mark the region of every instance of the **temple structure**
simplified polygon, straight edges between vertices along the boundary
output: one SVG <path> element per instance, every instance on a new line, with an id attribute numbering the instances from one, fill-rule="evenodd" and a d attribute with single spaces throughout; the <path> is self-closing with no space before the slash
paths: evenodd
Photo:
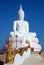
<path id="1" fill-rule="evenodd" d="M 41 51 L 41 45 L 39 44 L 39 41 L 38 38 L 36 37 L 36 33 L 35 32 L 29 32 L 29 25 L 28 22 L 24 20 L 24 17 L 25 15 L 21 5 L 19 11 L 18 11 L 18 20 L 17 21 L 14 21 L 14 23 L 13 23 L 13 31 L 10 32 L 10 35 L 12 39 L 17 35 L 20 39 L 19 40 L 21 40 L 22 37 L 22 45 L 20 46 L 24 47 L 27 46 L 25 42 L 26 40 L 30 41 L 30 46 L 31 46 L 31 48 L 34 48 L 34 51 Z M 14 49 L 15 48 L 15 45 L 14 44 L 15 42 L 12 44 Z M 20 45 L 20 44 L 19 45 Z M 22 46 L 23 45 L 23 46 Z"/>

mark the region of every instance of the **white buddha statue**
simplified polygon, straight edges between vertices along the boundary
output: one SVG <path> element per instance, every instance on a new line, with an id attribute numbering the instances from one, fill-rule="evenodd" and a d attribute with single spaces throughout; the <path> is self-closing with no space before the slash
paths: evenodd
<path id="1" fill-rule="evenodd" d="M 36 33 L 31 34 L 33 33 L 29 33 L 29 26 L 27 21 L 24 21 L 24 11 L 22 10 L 22 6 L 20 4 L 20 10 L 18 12 L 18 20 L 16 21 L 14 21 L 13 28 L 13 32 L 10 32 L 10 35 L 14 37 L 16 35 L 25 37 L 23 36 L 26 35 L 36 36 Z"/>

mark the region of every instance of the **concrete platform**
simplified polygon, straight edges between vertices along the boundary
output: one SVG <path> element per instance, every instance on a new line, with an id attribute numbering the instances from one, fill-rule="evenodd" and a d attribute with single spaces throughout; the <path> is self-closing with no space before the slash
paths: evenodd
<path id="1" fill-rule="evenodd" d="M 31 54 L 31 56 L 25 60 L 23 64 L 21 65 L 44 65 L 44 59 L 38 54 Z"/>

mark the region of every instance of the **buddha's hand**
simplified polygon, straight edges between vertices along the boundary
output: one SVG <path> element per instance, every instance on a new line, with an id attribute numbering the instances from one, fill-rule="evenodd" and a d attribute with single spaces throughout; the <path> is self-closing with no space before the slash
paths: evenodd
<path id="1" fill-rule="evenodd" d="M 14 35 L 18 35 L 18 31 L 14 31 Z"/>
<path id="2" fill-rule="evenodd" d="M 14 32 L 15 33 L 17 33 L 16 29 Z"/>

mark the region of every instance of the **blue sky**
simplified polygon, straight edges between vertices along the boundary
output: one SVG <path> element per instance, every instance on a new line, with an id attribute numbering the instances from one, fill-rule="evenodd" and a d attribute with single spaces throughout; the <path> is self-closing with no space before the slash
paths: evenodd
<path id="1" fill-rule="evenodd" d="M 17 20 L 18 18 L 18 16 L 17 16 L 20 5 L 21 4 L 23 8 L 23 9 L 25 12 L 25 21 L 26 19 L 29 23 L 29 31 L 32 32 L 36 32 L 37 34 L 38 39 L 39 38 L 40 43 L 42 47 L 42 51 L 44 51 L 44 0 L 0 0 L 0 48 L 2 48 L 6 43 L 7 38 L 10 32 L 10 31 L 14 30 L 11 28 L 13 28 L 13 24 L 14 20 Z"/>

